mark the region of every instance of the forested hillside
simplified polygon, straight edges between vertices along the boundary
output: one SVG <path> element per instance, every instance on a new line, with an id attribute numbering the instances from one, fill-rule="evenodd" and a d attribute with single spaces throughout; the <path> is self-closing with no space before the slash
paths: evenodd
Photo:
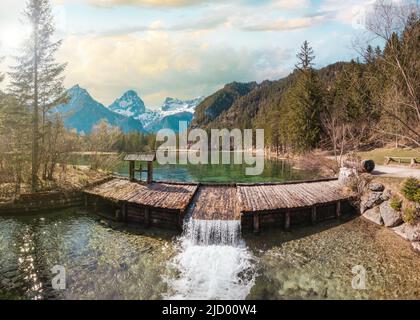
<path id="1" fill-rule="evenodd" d="M 384 45 L 374 47 L 369 43 L 359 49 L 361 58 L 348 62 L 338 62 L 316 70 L 316 55 L 306 40 L 297 55 L 295 70 L 290 75 L 277 81 L 266 81 L 259 84 L 246 84 L 232 83 L 207 98 L 197 109 L 193 126 L 207 128 L 260 128 L 265 130 L 266 146 L 283 153 L 302 153 L 318 147 L 334 150 L 337 154 L 394 142 L 399 145 L 420 146 L 420 25 L 418 11 L 414 10 L 404 15 L 400 12 L 397 16 L 392 8 L 386 5 L 376 6 L 368 25 L 370 32 L 383 41 Z M 232 88 L 242 88 L 242 86 L 249 90 L 242 90 L 240 94 L 232 95 Z M 383 20 L 386 15 L 396 15 L 392 20 Z"/>

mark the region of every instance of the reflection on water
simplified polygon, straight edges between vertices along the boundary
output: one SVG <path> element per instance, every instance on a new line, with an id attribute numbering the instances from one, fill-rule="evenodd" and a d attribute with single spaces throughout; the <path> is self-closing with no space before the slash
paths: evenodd
<path id="1" fill-rule="evenodd" d="M 219 164 L 204 164 L 194 165 L 190 164 L 184 165 L 180 164 L 172 165 L 160 165 L 155 162 L 154 167 L 154 180 L 169 180 L 187 182 L 246 182 L 250 183 L 255 182 L 277 182 L 310 179 L 318 177 L 317 173 L 298 170 L 294 169 L 292 164 L 288 161 L 264 158 L 264 170 L 262 174 L 257 176 L 247 176 L 245 173 L 245 168 L 254 167 L 246 164 L 233 164 L 233 154 L 230 152 L 232 164 L 223 164 L 221 159 Z M 123 175 L 128 176 L 128 163 L 121 161 L 114 169 L 115 172 Z M 89 155 L 75 157 L 72 162 L 76 164 L 89 164 Z M 147 177 L 143 174 L 143 181 Z"/>
<path id="2" fill-rule="evenodd" d="M 156 230 L 145 231 L 140 229 L 127 230 L 106 226 L 93 215 L 77 213 L 72 210 L 25 217 L 0 217 L 0 298 L 52 299 L 160 299 L 173 296 L 185 298 L 200 297 L 243 299 L 289 299 L 296 298 L 311 299 L 420 298 L 420 255 L 411 250 L 411 245 L 384 228 L 380 228 L 359 218 L 338 224 L 334 221 L 286 232 L 278 231 L 263 232 L 258 236 L 245 234 L 242 245 L 209 245 L 176 241 L 175 235 Z M 55 265 L 64 265 L 67 272 L 67 289 L 62 292 L 51 289 L 51 268 Z M 351 268 L 356 265 L 363 265 L 367 272 L 367 290 L 354 290 L 351 286 Z"/>

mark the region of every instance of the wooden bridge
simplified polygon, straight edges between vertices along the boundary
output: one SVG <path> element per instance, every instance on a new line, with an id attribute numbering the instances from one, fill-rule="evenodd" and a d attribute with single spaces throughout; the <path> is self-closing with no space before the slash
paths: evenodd
<path id="1" fill-rule="evenodd" d="M 343 193 L 342 186 L 337 179 L 324 179 L 313 181 L 308 181 L 281 183 L 244 184 L 202 184 L 167 182 L 140 183 L 121 178 L 116 178 L 85 190 L 85 204 L 96 211 L 112 213 L 117 220 L 138 222 L 146 226 L 152 225 L 168 228 L 181 228 L 185 216 L 189 214 L 193 219 L 214 220 L 240 220 L 243 228 L 259 232 L 261 228 L 273 226 L 288 229 L 294 224 L 311 223 L 340 216 L 343 205 L 347 207 L 343 211 L 350 211 L 348 204 L 349 196 Z"/>

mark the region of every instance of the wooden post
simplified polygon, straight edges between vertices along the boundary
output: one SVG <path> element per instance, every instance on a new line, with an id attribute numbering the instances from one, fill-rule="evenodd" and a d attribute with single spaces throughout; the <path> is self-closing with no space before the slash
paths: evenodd
<path id="1" fill-rule="evenodd" d="M 186 212 L 180 211 L 178 217 L 178 230 L 181 231 L 183 230 L 183 224 L 185 213 Z"/>
<path id="2" fill-rule="evenodd" d="M 146 207 L 144 210 L 145 222 L 145 226 L 148 227 L 150 226 L 150 212 L 149 208 Z"/>
<path id="3" fill-rule="evenodd" d="M 84 197 L 85 203 L 85 207 L 87 210 L 88 206 L 88 197 L 85 193 Z"/>
<path id="4" fill-rule="evenodd" d="M 129 161 L 129 175 L 130 181 L 134 181 L 135 179 L 135 161 Z"/>
<path id="5" fill-rule="evenodd" d="M 339 201 L 337 201 L 336 206 L 336 217 L 338 220 L 341 216 L 341 202 Z"/>
<path id="6" fill-rule="evenodd" d="M 291 215 L 290 211 L 287 211 L 285 214 L 285 224 L 284 226 L 285 230 L 289 230 L 290 229 L 291 219 Z"/>
<path id="7" fill-rule="evenodd" d="M 122 206 L 122 211 L 123 221 L 126 222 L 127 222 L 128 207 L 126 203 L 125 202 Z"/>
<path id="8" fill-rule="evenodd" d="M 254 213 L 253 216 L 253 232 L 256 234 L 260 232 L 260 217 L 258 213 Z"/>
<path id="9" fill-rule="evenodd" d="M 314 224 L 315 224 L 317 219 L 316 206 L 313 206 L 311 209 L 311 223 Z"/>
<path id="10" fill-rule="evenodd" d="M 147 183 L 149 184 L 153 182 L 153 163 L 154 162 L 150 161 L 146 164 L 148 165 L 147 174 L 148 174 L 147 179 Z"/>

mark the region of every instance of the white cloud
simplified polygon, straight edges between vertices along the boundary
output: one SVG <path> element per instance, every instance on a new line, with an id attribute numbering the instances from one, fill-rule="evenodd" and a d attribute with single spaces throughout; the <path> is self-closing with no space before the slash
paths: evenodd
<path id="1" fill-rule="evenodd" d="M 285 75 L 286 71 L 282 68 L 284 60 L 288 58 L 289 54 L 286 50 L 278 48 L 253 49 L 247 48 L 232 48 L 228 46 L 214 45 L 201 41 L 199 37 L 189 36 L 171 37 L 165 32 L 148 32 L 145 37 L 131 36 L 99 37 L 87 36 L 72 36 L 66 39 L 60 52 L 62 59 L 70 62 L 67 71 L 66 84 L 70 86 L 79 83 L 91 91 L 95 97 L 108 104 L 124 91 L 130 88 L 137 89 L 148 105 L 159 105 L 166 96 L 189 97 L 212 93 L 226 83 L 233 81 L 244 81 L 263 80 L 267 78 L 279 78 Z"/>

